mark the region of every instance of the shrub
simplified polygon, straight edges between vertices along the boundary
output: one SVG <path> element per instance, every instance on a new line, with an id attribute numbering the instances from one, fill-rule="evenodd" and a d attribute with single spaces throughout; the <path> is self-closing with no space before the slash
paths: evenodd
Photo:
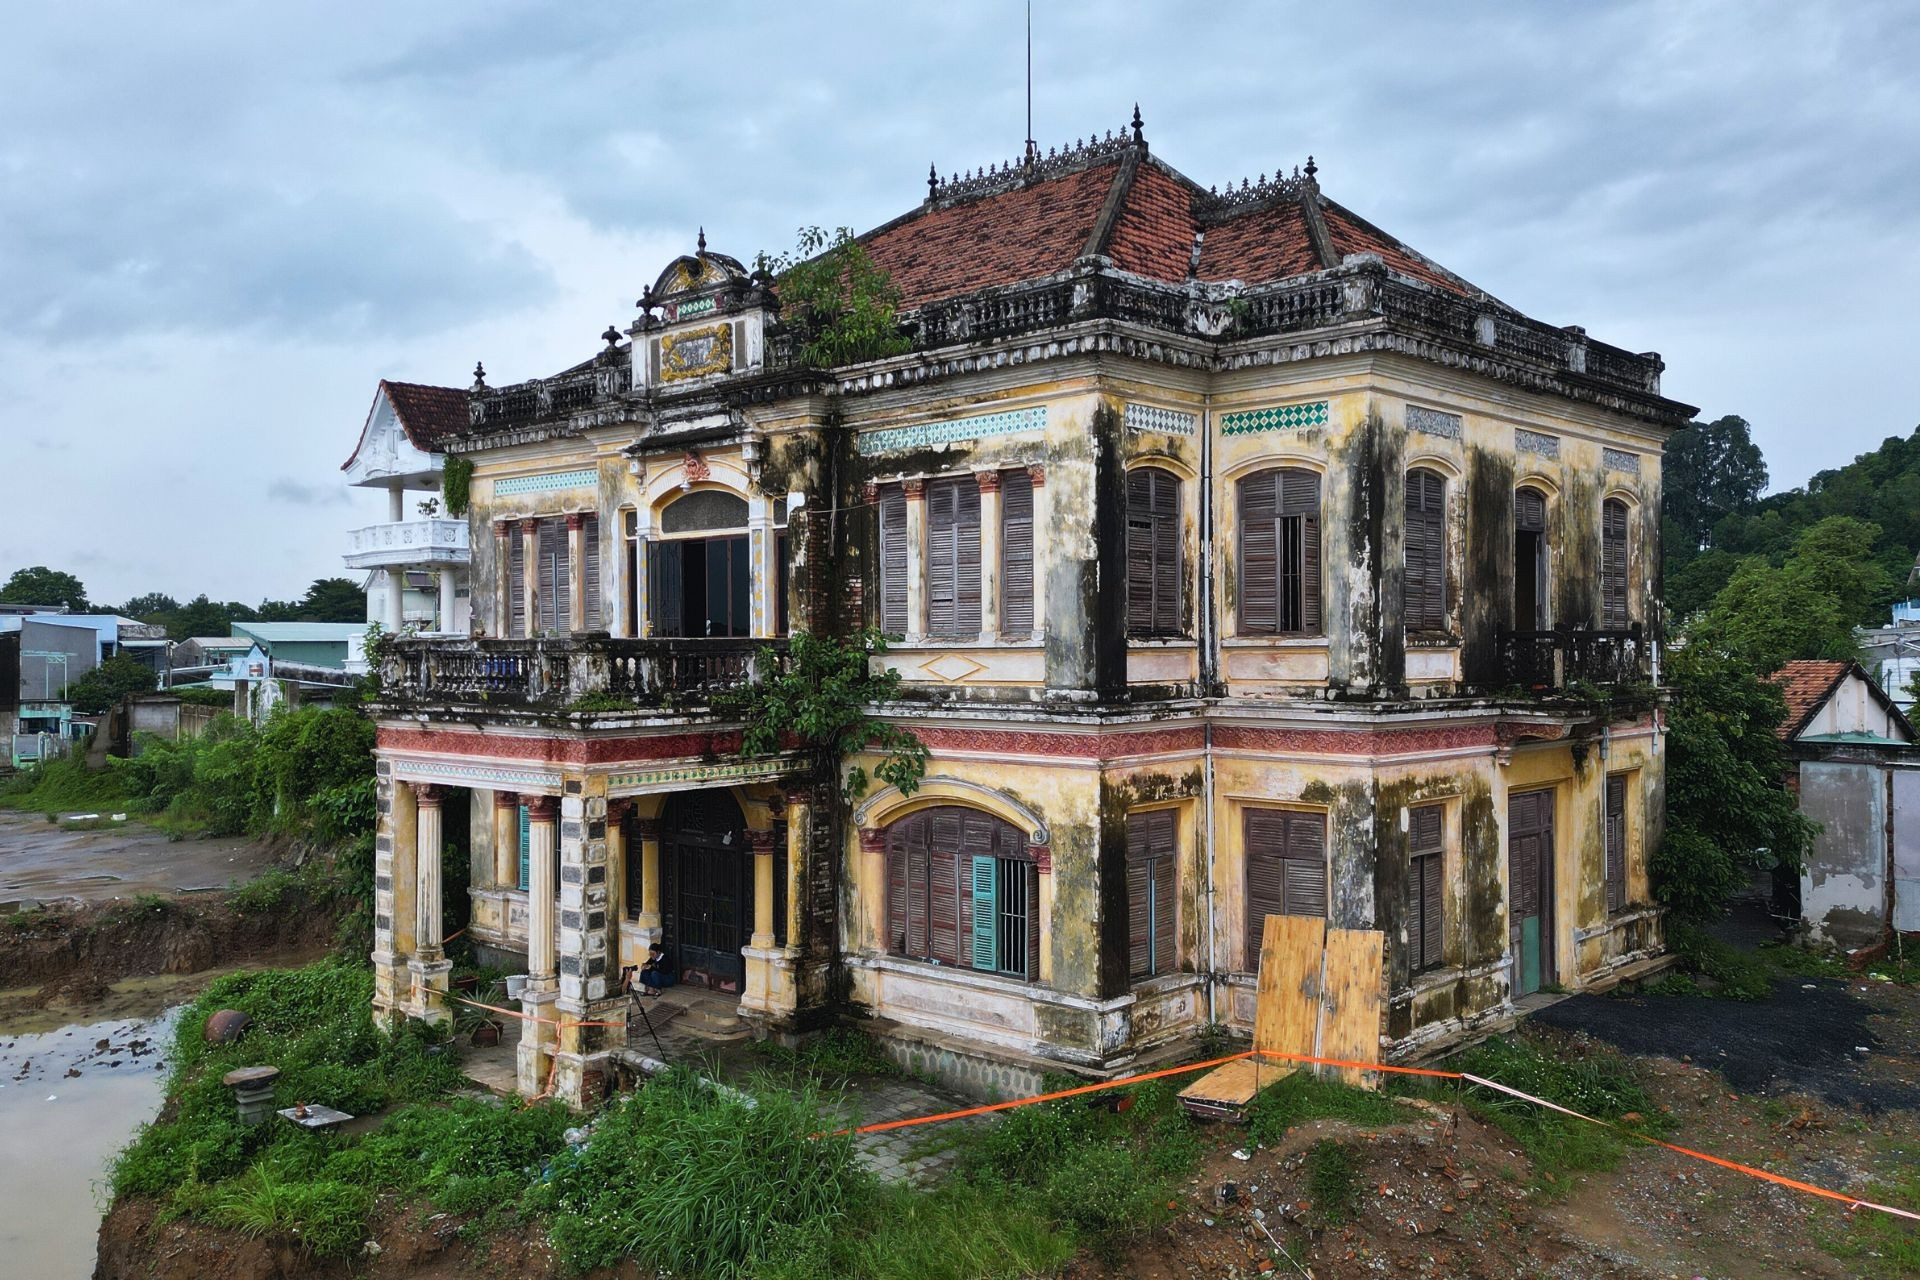
<path id="1" fill-rule="evenodd" d="M 1765 1000 L 1772 992 L 1772 974 L 1767 964 L 1759 957 L 1709 935 L 1696 926 L 1676 921 L 1668 931 L 1669 947 L 1685 970 L 1712 980 L 1715 985 L 1706 993 L 1743 1001 Z"/>

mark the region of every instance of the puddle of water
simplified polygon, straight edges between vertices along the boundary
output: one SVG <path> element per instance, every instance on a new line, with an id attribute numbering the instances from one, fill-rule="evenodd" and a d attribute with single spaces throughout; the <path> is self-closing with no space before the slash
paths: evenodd
<path id="1" fill-rule="evenodd" d="M 56 1280 L 85 1280 L 93 1274 L 107 1165 L 141 1124 L 158 1112 L 164 1080 L 164 1050 L 178 1008 L 156 1017 L 102 1021 L 34 1034 L 0 1035 L 0 1203 L 14 1208 L 0 1219 L 0 1269 L 8 1274 Z"/>

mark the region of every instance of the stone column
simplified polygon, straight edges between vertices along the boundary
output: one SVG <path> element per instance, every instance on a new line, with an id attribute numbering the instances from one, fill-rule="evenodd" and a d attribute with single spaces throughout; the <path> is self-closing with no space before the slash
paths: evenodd
<path id="1" fill-rule="evenodd" d="M 566 515 L 569 554 L 568 603 L 568 629 L 577 632 L 585 629 L 586 601 L 586 570 L 584 550 L 584 515 L 577 512 Z"/>
<path id="2" fill-rule="evenodd" d="M 388 504 L 389 514 L 388 519 L 390 523 L 399 523 L 405 519 L 405 494 L 402 486 L 396 483 L 388 487 Z"/>
<path id="3" fill-rule="evenodd" d="M 449 1019 L 447 996 L 451 964 L 442 953 L 442 805 L 445 794 L 444 788 L 420 783 L 412 788 L 415 801 L 415 950 L 408 963 L 412 994 L 412 1015 L 432 1023 Z"/>
<path id="4" fill-rule="evenodd" d="M 377 1021 L 390 1028 L 404 1021 L 412 1009 L 412 976 L 407 965 L 414 950 L 414 896 L 416 821 L 410 786 L 392 779 L 392 763 L 384 759 L 376 759 L 376 828 L 373 950 L 370 957 L 375 976 L 374 1008 Z"/>
<path id="5" fill-rule="evenodd" d="M 522 593 L 526 635 L 531 636 L 538 632 L 537 605 L 538 562 L 537 547 L 538 521 L 530 518 L 521 520 L 519 525 L 523 554 L 523 573 L 519 588 Z"/>
<path id="6" fill-rule="evenodd" d="M 785 949 L 791 957 L 799 953 L 803 931 L 802 922 L 806 871 L 811 837 L 811 792 L 801 788 L 787 792 L 788 883 L 786 933 L 787 945 Z"/>
<path id="7" fill-rule="evenodd" d="M 753 929 L 748 946 L 758 950 L 770 950 L 775 946 L 776 936 L 774 912 L 775 900 L 774 871 L 774 831 L 770 830 L 749 830 L 748 837 L 753 856 L 754 886 L 754 910 Z"/>
<path id="8" fill-rule="evenodd" d="M 454 620 L 457 599 L 456 592 L 455 571 L 452 566 L 442 566 L 438 571 L 438 631 L 449 633 L 455 631 Z"/>
<path id="9" fill-rule="evenodd" d="M 616 991 L 620 971 L 624 963 L 622 948 L 626 917 L 625 893 L 627 844 L 625 823 L 632 804 L 631 800 L 617 800 L 609 798 L 606 802 L 606 860 L 607 913 L 609 936 L 609 976 Z"/>
<path id="10" fill-rule="evenodd" d="M 1045 466 L 1035 463 L 1028 468 L 1033 490 L 1034 620 L 1033 642 L 1039 643 L 1048 630 L 1047 617 L 1046 585 L 1048 574 L 1047 560 L 1051 555 L 1052 540 L 1042 532 L 1050 528 L 1045 509 Z"/>
<path id="11" fill-rule="evenodd" d="M 554 867 L 557 803 L 553 796 L 533 795 L 522 797 L 529 809 L 528 980 L 522 999 L 522 1010 L 534 1020 L 524 1023 L 517 1054 L 517 1085 L 522 1096 L 534 1097 L 546 1090 L 556 1038 L 554 1003 L 558 995 L 556 975 L 555 903 L 556 889 Z"/>
<path id="12" fill-rule="evenodd" d="M 980 562 L 982 597 L 981 629 L 980 637 L 984 644 L 998 639 L 1000 628 L 1002 504 L 1001 477 L 997 471 L 980 471 L 975 473 L 980 493 Z"/>
<path id="13" fill-rule="evenodd" d="M 773 530 L 771 500 L 757 488 L 748 498 L 749 512 L 748 522 L 750 557 L 750 634 L 755 637 L 773 636 L 778 613 L 777 591 L 778 581 Z"/>
<path id="14" fill-rule="evenodd" d="M 398 634 L 404 626 L 404 598 L 405 586 L 404 569 L 388 568 L 383 571 L 385 580 L 385 594 L 383 627 L 389 635 Z"/>
<path id="15" fill-rule="evenodd" d="M 517 889 L 519 884 L 519 846 L 518 813 L 520 798 L 516 792 L 497 790 L 493 794 L 492 828 L 493 832 L 493 887 L 499 889 Z"/>
<path id="16" fill-rule="evenodd" d="M 1053 969 L 1052 948 L 1054 892 L 1050 845 L 1031 843 L 1028 850 L 1036 865 L 1039 899 L 1037 906 L 1039 934 L 1039 973 L 1036 980 L 1044 984 L 1051 982 Z"/>
<path id="17" fill-rule="evenodd" d="M 609 972 L 611 923 L 608 907 L 608 808 L 604 776 L 566 779 L 560 805 L 559 851 L 560 857 L 557 1013 L 559 1020 L 553 1095 L 578 1108 L 592 1104 L 603 1089 L 609 1052 L 625 1046 L 626 1001 Z"/>
<path id="18" fill-rule="evenodd" d="M 511 578 L 511 544 L 514 533 L 513 522 L 506 520 L 496 520 L 494 524 L 496 565 L 496 592 L 497 607 L 491 634 L 497 637 L 507 637 L 512 634 L 511 619 L 513 594 L 522 587 Z"/>
<path id="19" fill-rule="evenodd" d="M 863 938 L 859 941 L 874 953 L 884 954 L 889 948 L 888 928 L 886 919 L 888 880 L 885 853 L 886 834 L 883 828 L 861 827 L 858 831 L 859 848 L 860 888 L 858 895 L 864 905 Z"/>
<path id="20" fill-rule="evenodd" d="M 903 484 L 906 506 L 906 541 L 907 614 L 905 643 L 914 644 L 922 641 L 927 629 L 927 597 L 925 563 L 926 514 L 924 479 L 907 479 Z"/>
<path id="21" fill-rule="evenodd" d="M 661 825 L 658 818 L 636 818 L 632 824 L 632 838 L 639 843 L 641 864 L 641 894 L 635 921 L 645 946 L 660 938 L 662 929 L 661 880 Z"/>

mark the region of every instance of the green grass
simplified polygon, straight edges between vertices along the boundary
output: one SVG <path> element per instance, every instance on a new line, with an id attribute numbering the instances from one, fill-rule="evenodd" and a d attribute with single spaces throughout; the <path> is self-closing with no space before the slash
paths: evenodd
<path id="1" fill-rule="evenodd" d="M 753 1050 L 773 1067 L 794 1071 L 821 1080 L 842 1080 L 859 1077 L 899 1077 L 902 1073 L 901 1068 L 884 1054 L 873 1037 L 852 1027 L 832 1027 L 805 1040 L 797 1047 L 790 1047 L 771 1040 L 756 1042 Z"/>
<path id="2" fill-rule="evenodd" d="M 1338 1226 L 1351 1219 L 1358 1206 L 1359 1187 L 1352 1153 L 1343 1144 L 1333 1141 L 1319 1141 L 1309 1150 L 1305 1163 L 1306 1185 L 1312 1211 L 1324 1226 Z"/>
<path id="3" fill-rule="evenodd" d="M 1522 1035 L 1493 1038 L 1445 1061 L 1445 1068 L 1478 1075 L 1602 1120 L 1623 1122 L 1632 1130 L 1657 1137 L 1672 1126 L 1633 1076 L 1629 1063 L 1617 1053 L 1595 1047 L 1579 1056 L 1564 1048 L 1547 1049 Z M 1503 1130 L 1521 1146 L 1532 1163 L 1538 1189 L 1550 1195 L 1564 1194 L 1576 1174 L 1614 1168 L 1632 1140 L 1602 1126 L 1563 1116 L 1529 1102 L 1477 1086 L 1465 1093 L 1468 1110 L 1478 1120 Z"/>
<path id="4" fill-rule="evenodd" d="M 1350 1087 L 1337 1082 L 1321 1080 L 1304 1071 L 1296 1071 L 1258 1093 L 1247 1108 L 1248 1132 L 1253 1141 L 1263 1146 L 1276 1145 L 1290 1128 L 1306 1121 L 1324 1118 L 1342 1119 L 1363 1126 L 1380 1126 L 1417 1118 L 1414 1111 L 1383 1093 Z"/>
<path id="5" fill-rule="evenodd" d="M 1707 994 L 1740 1001 L 1757 1001 L 1771 996 L 1774 970 L 1763 957 L 1713 937 L 1697 927 L 1676 922 L 1668 930 L 1668 947 L 1679 959 L 1681 968 L 1694 977 L 1698 989 Z"/>
<path id="6" fill-rule="evenodd" d="M 1823 1248 L 1837 1258 L 1857 1263 L 1860 1276 L 1912 1276 L 1920 1273 L 1920 1230 L 1910 1223 L 1873 1210 L 1858 1210 L 1841 1218 L 1835 1232 L 1816 1227 L 1815 1234 Z M 1893 1182 L 1875 1185 L 1863 1193 L 1865 1199 L 1920 1213 L 1920 1172 L 1906 1171 Z M 1820 1222 L 1830 1222 L 1831 1208 L 1822 1213 Z"/>

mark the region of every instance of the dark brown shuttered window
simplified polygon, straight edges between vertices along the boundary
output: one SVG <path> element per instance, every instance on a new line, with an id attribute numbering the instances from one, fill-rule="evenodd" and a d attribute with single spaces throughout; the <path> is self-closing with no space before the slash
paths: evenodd
<path id="1" fill-rule="evenodd" d="M 1177 635 L 1180 631 L 1180 482 L 1175 474 L 1156 467 L 1141 467 L 1129 472 L 1127 498 L 1127 622 L 1129 634 L 1149 636 Z"/>
<path id="2" fill-rule="evenodd" d="M 1028 854 L 1025 837 L 1014 827 L 988 814 L 949 805 L 917 813 L 890 827 L 887 836 L 888 892 L 888 949 L 895 954 L 1027 979 L 1038 976 L 1037 869 Z"/>
<path id="3" fill-rule="evenodd" d="M 1324 813 L 1267 809 L 1247 809 L 1244 816 L 1244 841 L 1246 869 L 1245 969 L 1256 970 L 1265 917 L 1278 914 L 1324 917 L 1327 913 L 1326 817 Z"/>
<path id="4" fill-rule="evenodd" d="M 564 518 L 539 520 L 536 543 L 536 630 L 543 635 L 570 631 L 570 599 L 571 565 L 568 531 Z"/>
<path id="5" fill-rule="evenodd" d="M 508 538 L 508 560 L 506 589 L 509 621 L 506 635 L 515 638 L 525 638 L 528 634 L 528 621 L 526 609 L 525 574 L 526 541 L 518 524 L 511 526 Z"/>
<path id="6" fill-rule="evenodd" d="M 908 630 L 908 582 L 907 506 L 903 487 L 898 483 L 881 486 L 878 497 L 880 576 L 880 625 L 883 632 L 895 636 L 903 636 Z"/>
<path id="7" fill-rule="evenodd" d="M 1410 967 L 1415 972 L 1435 967 L 1443 963 L 1444 835 L 1444 808 L 1438 804 L 1415 808 L 1410 812 L 1409 867 L 1410 906 L 1408 924 Z"/>
<path id="8" fill-rule="evenodd" d="M 971 475 L 927 482 L 926 490 L 928 634 L 938 636 L 977 636 L 981 628 L 980 498 L 978 482 Z"/>
<path id="9" fill-rule="evenodd" d="M 1127 820 L 1127 878 L 1129 898 L 1129 973 L 1136 980 L 1173 972 L 1176 962 L 1176 811 L 1170 809 L 1130 815 Z"/>
<path id="10" fill-rule="evenodd" d="M 601 580 L 600 529 L 598 514 L 587 514 L 583 519 L 582 530 L 584 589 L 583 629 L 589 631 L 605 629 Z"/>
<path id="11" fill-rule="evenodd" d="M 1547 581 L 1546 500 L 1541 491 L 1523 487 L 1515 492 L 1515 540 L 1514 625 L 1516 630 L 1543 630 L 1548 626 Z"/>
<path id="12" fill-rule="evenodd" d="M 1030 473 L 1024 470 L 1002 473 L 1002 512 L 1000 627 L 1003 633 L 1010 636 L 1028 636 L 1034 631 L 1034 490 Z"/>
<path id="13" fill-rule="evenodd" d="M 1619 911 L 1625 906 L 1627 896 L 1626 879 L 1626 803 L 1627 777 L 1616 773 L 1606 778 L 1604 827 L 1606 860 L 1605 867 L 1607 907 L 1610 913 Z"/>
<path id="14" fill-rule="evenodd" d="M 1239 631 L 1244 634 L 1319 634 L 1321 630 L 1321 584 L 1320 483 L 1317 473 L 1298 468 L 1284 468 L 1251 475 L 1240 482 Z"/>
<path id="15" fill-rule="evenodd" d="M 1629 623 L 1628 595 L 1628 507 L 1620 499 L 1608 499 L 1603 505 L 1602 534 L 1602 591 L 1603 627 L 1609 629 L 1625 629 Z"/>
<path id="16" fill-rule="evenodd" d="M 1447 596 L 1445 513 L 1446 479 L 1431 470 L 1416 469 L 1407 474 L 1404 529 L 1404 626 L 1410 630 L 1437 630 L 1445 627 Z"/>

